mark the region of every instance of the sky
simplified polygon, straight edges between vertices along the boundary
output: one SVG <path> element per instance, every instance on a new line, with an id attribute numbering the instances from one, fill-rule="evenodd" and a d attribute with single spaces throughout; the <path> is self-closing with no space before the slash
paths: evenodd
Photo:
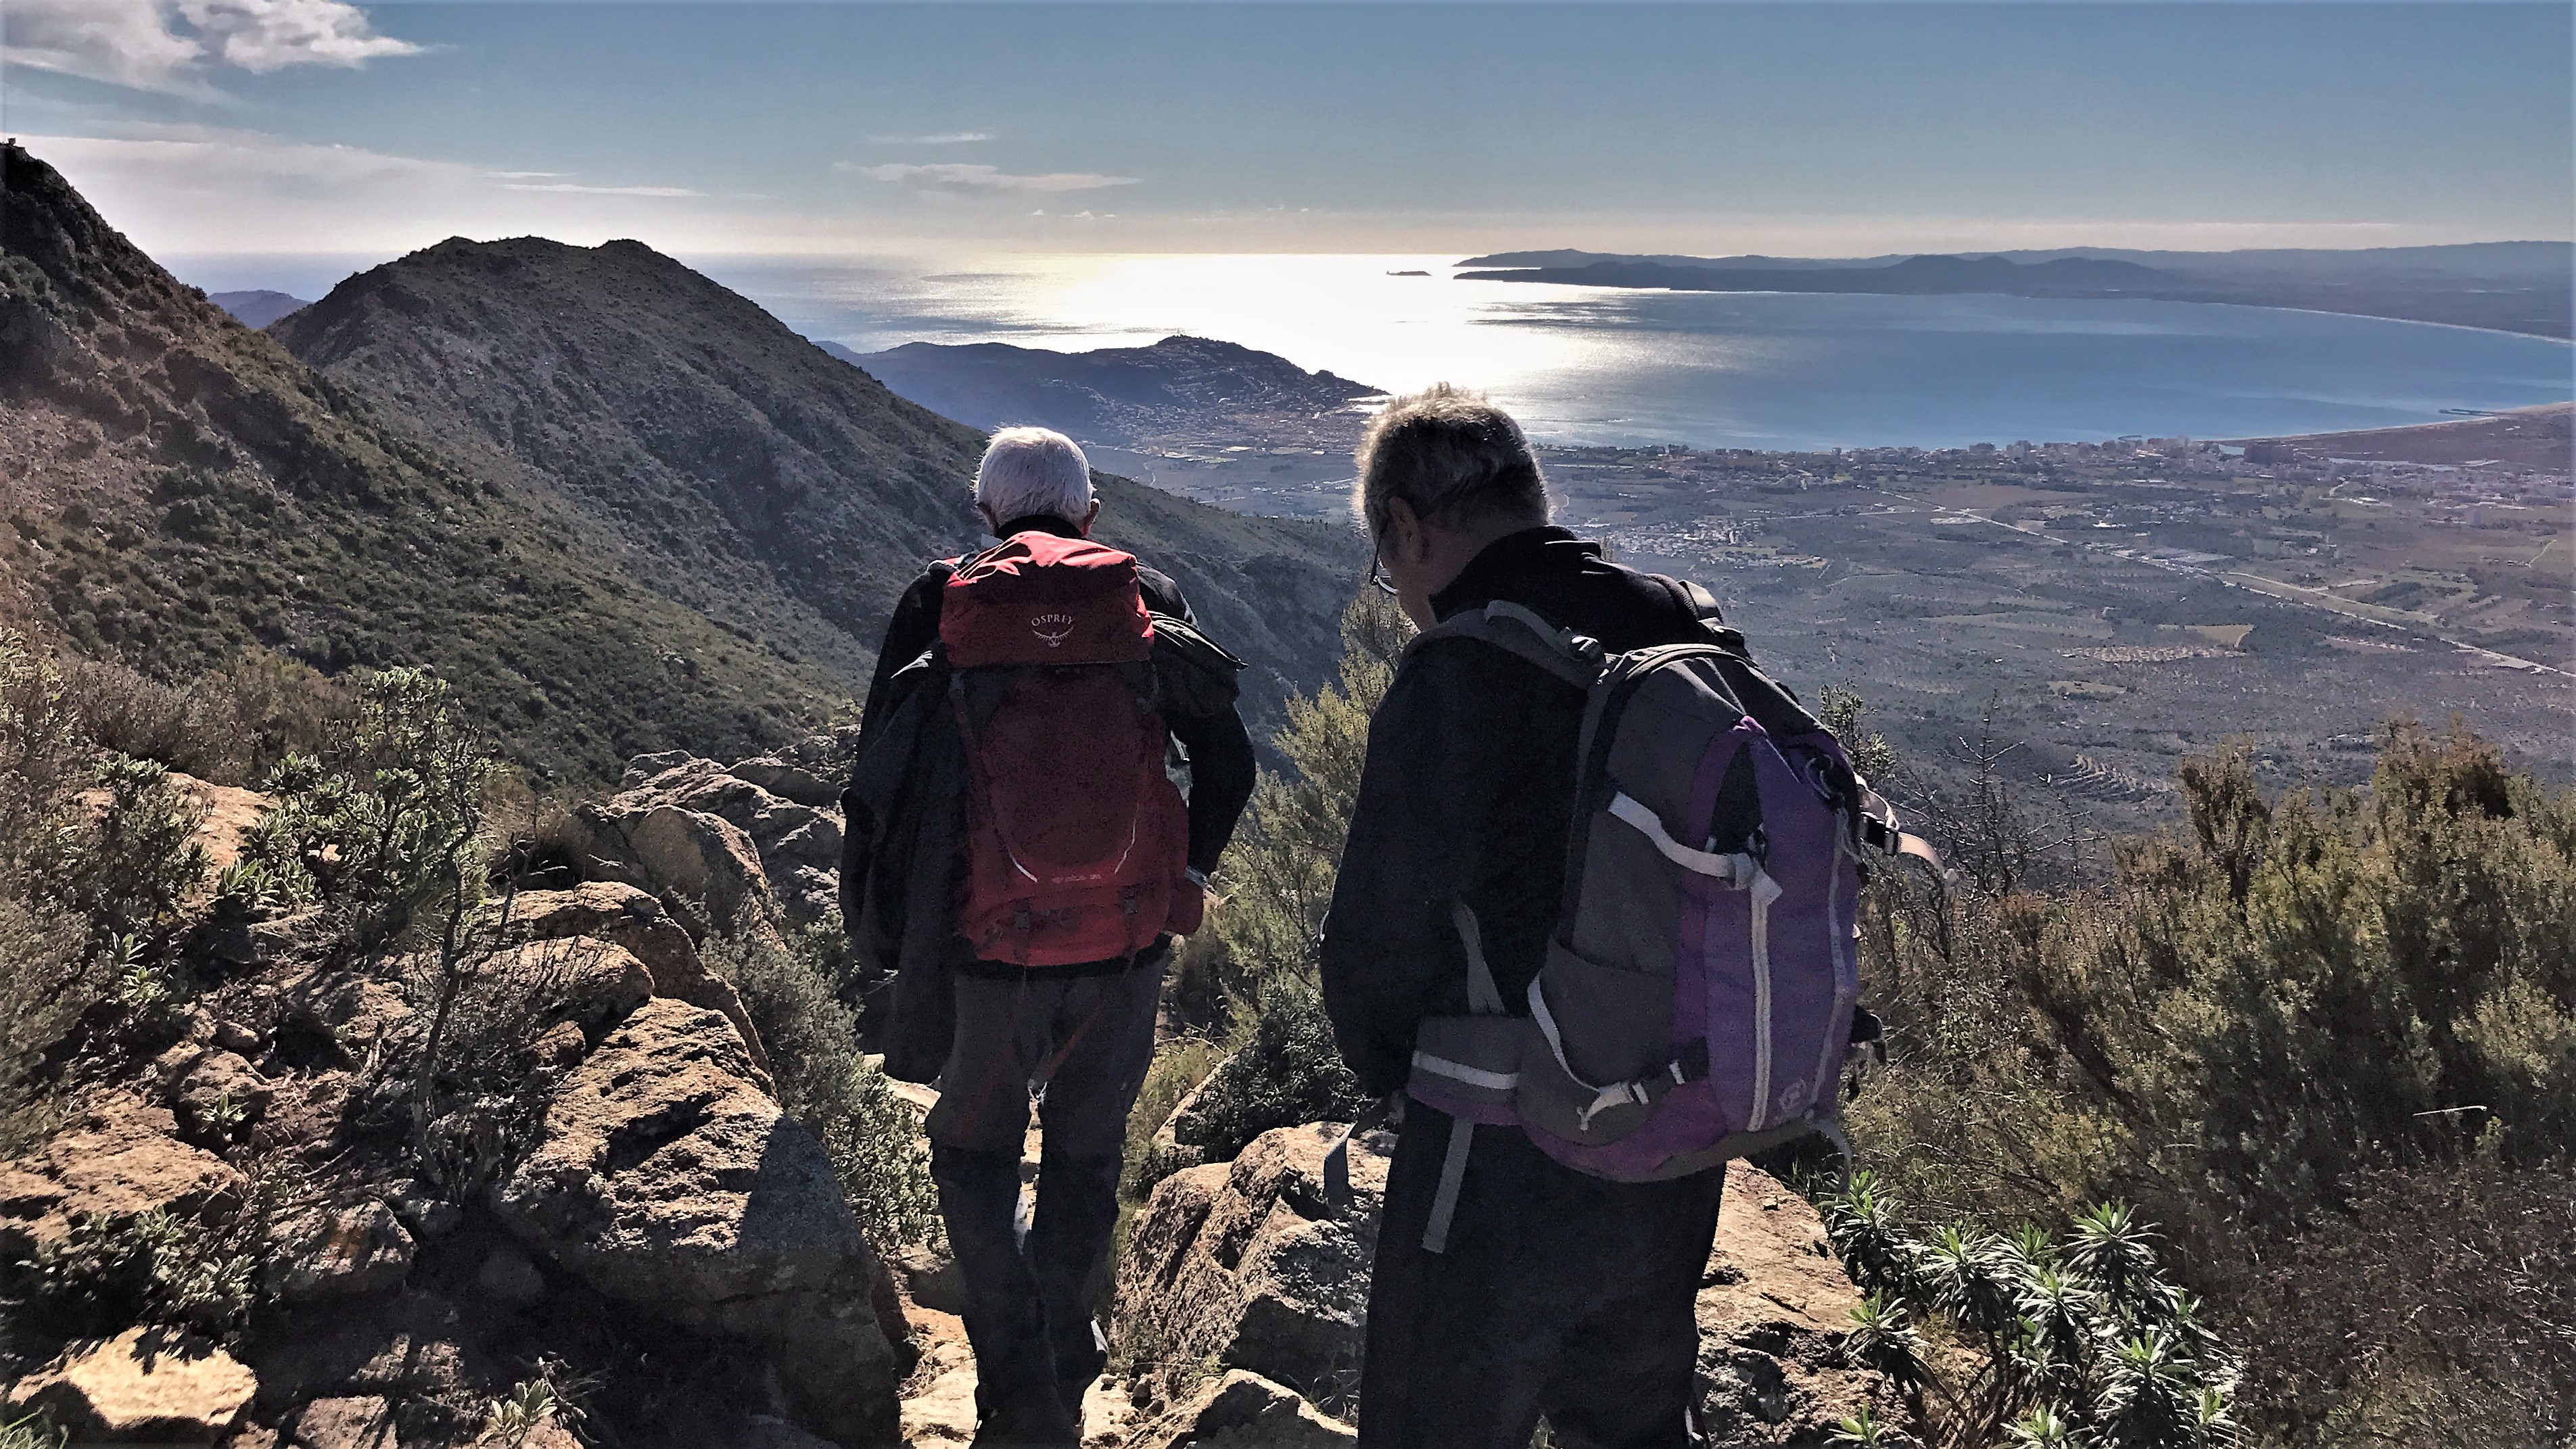
<path id="1" fill-rule="evenodd" d="M 539 234 L 585 245 L 627 235 L 677 255 L 988 256 L 1077 252 L 1470 252 L 1527 247 L 1823 256 L 2085 245 L 2208 249 L 2568 239 L 2576 203 L 2571 7 L 2564 4 L 1155 4 L 350 3 L 346 0 L 9 0 L 0 9 L 0 126 L 67 174 L 115 224 L 156 256 L 383 259 L 446 237 Z"/>

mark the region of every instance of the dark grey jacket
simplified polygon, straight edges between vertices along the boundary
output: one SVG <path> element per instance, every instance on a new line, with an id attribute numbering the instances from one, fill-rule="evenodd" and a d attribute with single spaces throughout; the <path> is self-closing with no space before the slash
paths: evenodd
<path id="1" fill-rule="evenodd" d="M 1362 782 L 1320 945 L 1324 999 L 1343 1056 L 1370 1096 L 1400 1091 L 1409 1074 L 1416 1029 L 1423 1017 L 1467 1014 L 1466 962 L 1451 916 L 1451 902 L 1463 897 L 1479 922 L 1490 966 L 1507 1006 L 1523 1014 L 1527 986 L 1538 970 L 1560 905 L 1584 694 L 1528 663 L 1473 640 L 1444 640 L 1408 652 L 1371 724 Z M 1703 589 L 1609 563 L 1595 544 L 1548 526 L 1517 533 L 1492 543 L 1431 601 L 1442 620 L 1502 598 L 1623 652 L 1657 645 L 1708 641 L 1718 610 Z"/>

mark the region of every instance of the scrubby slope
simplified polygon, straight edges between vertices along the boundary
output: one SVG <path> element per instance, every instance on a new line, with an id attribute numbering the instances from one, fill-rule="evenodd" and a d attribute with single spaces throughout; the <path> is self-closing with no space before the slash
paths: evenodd
<path id="1" fill-rule="evenodd" d="M 0 151 L 0 503 L 13 527 L 0 531 L 0 591 L 95 655 L 123 657 L 162 677 L 186 676 L 247 649 L 271 648 L 332 670 L 407 662 L 433 665 L 524 764 L 563 773 L 610 777 L 626 755 L 675 746 L 722 752 L 761 747 L 828 709 L 845 682 L 735 638 L 631 578 L 574 512 L 461 467 L 407 425 L 333 383 L 175 280 L 110 226 L 50 167 L 13 144 Z"/>
<path id="2" fill-rule="evenodd" d="M 288 347 L 343 386 L 411 419 L 440 444 L 530 496 L 560 499 L 583 519 L 587 537 L 619 554 L 648 587 L 768 645 L 852 678 L 869 663 L 892 601 L 925 560 L 972 546 L 979 533 L 967 496 L 982 435 L 892 394 L 868 374 L 830 356 L 737 294 L 632 240 L 587 249 L 522 237 L 488 244 L 453 239 L 353 278 L 275 328 Z M 1104 534 L 1173 572 L 1228 643 L 1263 668 L 1268 696 L 1321 679 L 1336 651 L 1335 617 L 1351 583 L 1347 541 L 1316 527 L 1232 516 L 1118 480 L 1104 484 Z"/>

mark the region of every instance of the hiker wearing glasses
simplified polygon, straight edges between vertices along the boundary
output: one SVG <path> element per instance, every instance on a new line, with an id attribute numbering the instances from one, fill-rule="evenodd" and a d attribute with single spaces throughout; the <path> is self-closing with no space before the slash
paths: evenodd
<path id="1" fill-rule="evenodd" d="M 945 1229 L 966 1289 L 965 1326 L 976 1358 L 980 1448 L 1078 1445 L 1083 1396 L 1106 1360 L 1092 1310 L 1113 1229 L 1126 1121 L 1152 1057 L 1161 982 L 1174 938 L 1199 925 L 1203 890 L 1254 784 L 1254 754 L 1234 705 L 1237 661 L 1203 637 L 1172 579 L 1089 537 L 1099 511 L 1084 454 L 1060 433 L 1020 427 L 996 433 L 977 473 L 976 506 L 999 544 L 931 567 L 903 596 L 887 629 L 845 808 L 844 911 L 859 957 L 894 975 L 884 1041 L 888 1073 L 941 1088 L 926 1125 Z M 1032 1221 L 1021 1230 L 1021 1158 L 1034 1098 L 1043 1141 Z"/>
<path id="2" fill-rule="evenodd" d="M 1830 735 L 1754 667 L 1704 589 L 1610 563 L 1599 546 L 1551 524 L 1547 486 L 1518 425 L 1477 396 L 1443 386 L 1393 402 L 1361 442 L 1355 502 L 1379 555 L 1377 577 L 1424 633 L 1407 650 L 1371 726 L 1364 772 L 1320 948 L 1324 995 L 1342 1053 L 1364 1089 L 1400 1118 L 1378 1240 L 1360 1388 L 1359 1441 L 1373 1449 L 1524 1449 L 1543 1415 L 1559 1441 L 1601 1449 L 1658 1449 L 1697 1443 L 1695 1299 L 1712 1246 L 1726 1159 L 1820 1129 L 1831 1132 L 1854 1006 L 1853 905 L 1863 851 L 1889 849 L 1887 828 Z"/>

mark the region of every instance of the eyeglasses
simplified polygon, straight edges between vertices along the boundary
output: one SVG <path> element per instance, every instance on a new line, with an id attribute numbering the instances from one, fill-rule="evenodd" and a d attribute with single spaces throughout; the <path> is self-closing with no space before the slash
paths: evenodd
<path id="1" fill-rule="evenodd" d="M 1381 558 L 1378 552 L 1373 546 L 1371 568 L 1367 582 L 1372 587 L 1386 596 L 1393 597 L 1398 596 L 1398 589 L 1384 571 Z"/>

